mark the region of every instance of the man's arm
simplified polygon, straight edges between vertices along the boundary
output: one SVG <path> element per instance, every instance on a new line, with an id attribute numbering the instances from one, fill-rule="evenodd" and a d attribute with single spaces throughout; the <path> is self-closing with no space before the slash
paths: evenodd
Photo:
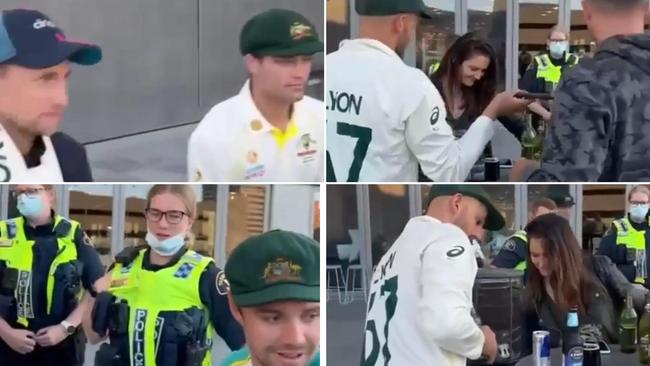
<path id="1" fill-rule="evenodd" d="M 527 249 L 526 244 L 520 238 L 509 238 L 505 243 L 491 263 L 494 266 L 500 268 L 515 268 L 520 263 L 527 260 Z"/>
<path id="2" fill-rule="evenodd" d="M 422 268 L 420 280 L 422 284 L 422 298 L 418 301 L 417 312 L 422 330 L 433 343 L 448 351 L 470 359 L 478 359 L 481 355 L 485 339 L 483 333 L 472 317 L 471 313 L 473 305 L 466 293 L 471 293 L 477 269 L 473 250 L 468 238 L 459 230 L 447 230 L 445 239 L 436 241 L 427 247 L 421 255 L 421 261 Z"/>
<path id="3" fill-rule="evenodd" d="M 437 90 L 432 86 L 422 100 L 415 111 L 406 122 L 405 138 L 408 146 L 418 160 L 424 174 L 434 181 L 464 181 L 472 168 L 482 153 L 486 145 L 493 137 L 496 125 L 492 119 L 482 116 L 472 123 L 461 139 L 456 140 L 446 120 L 446 109 L 444 103 Z"/>
<path id="4" fill-rule="evenodd" d="M 226 343 L 231 350 L 235 350 L 239 349 L 244 345 L 245 341 L 243 330 L 230 311 L 226 295 L 227 291 L 227 284 L 223 281 L 218 281 L 218 276 L 224 276 L 224 272 L 211 263 L 205 271 L 201 274 L 200 281 L 200 296 L 203 303 L 209 310 L 210 318 L 216 332 Z"/>
<path id="5" fill-rule="evenodd" d="M 532 181 L 598 181 L 604 169 L 609 150 L 610 143 L 612 139 L 614 118 L 611 112 L 612 108 L 609 104 L 611 97 L 607 91 L 594 81 L 585 79 L 584 72 L 574 72 L 567 75 L 556 91 L 552 121 L 544 141 L 544 151 L 541 169 L 536 170 L 527 180 Z"/>

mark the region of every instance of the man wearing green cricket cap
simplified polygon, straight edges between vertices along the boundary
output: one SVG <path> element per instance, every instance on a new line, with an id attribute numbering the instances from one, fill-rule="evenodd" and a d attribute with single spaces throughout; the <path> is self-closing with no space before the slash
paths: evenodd
<path id="1" fill-rule="evenodd" d="M 467 359 L 478 359 L 484 355 L 491 364 L 496 359 L 497 345 L 495 335 L 489 327 L 477 325 L 473 317 L 472 289 L 478 268 L 475 253 L 480 248 L 470 242 L 470 238 L 482 239 L 485 230 L 500 230 L 504 225 L 504 219 L 479 185 L 435 185 L 430 189 L 426 215 L 412 218 L 394 243 L 381 259 L 373 275 L 366 320 L 366 337 L 363 355 L 366 366 L 390 364 L 403 365 L 465 366 Z"/>
<path id="2" fill-rule="evenodd" d="M 273 9 L 256 15 L 243 26 L 240 35 L 240 48 L 249 76 L 239 94 L 216 105 L 203 119 L 190 138 L 188 149 L 188 174 L 191 181 L 289 181 L 312 182 L 322 181 L 324 143 L 323 138 L 323 102 L 305 96 L 305 89 L 311 72 L 312 58 L 315 53 L 322 52 L 324 47 L 313 23 L 300 14 L 285 9 Z"/>
<path id="3" fill-rule="evenodd" d="M 228 296 L 231 312 L 244 329 L 247 347 L 230 355 L 221 366 L 319 366 L 320 315 L 319 244 L 307 236 L 283 230 L 274 230 L 248 239 L 232 251 L 225 267 L 225 275 L 230 286 Z"/>

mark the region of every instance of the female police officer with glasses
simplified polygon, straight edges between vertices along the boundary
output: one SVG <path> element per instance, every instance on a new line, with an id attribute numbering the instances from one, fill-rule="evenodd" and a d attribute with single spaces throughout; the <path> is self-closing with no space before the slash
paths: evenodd
<path id="1" fill-rule="evenodd" d="M 148 193 L 145 215 L 147 224 L 146 246 L 126 249 L 116 257 L 116 262 L 104 279 L 109 285 L 108 291 L 99 294 L 92 313 L 93 329 L 97 334 L 90 337 L 93 343 L 107 335 L 111 344 L 103 344 L 95 358 L 95 365 L 189 366 L 194 365 L 209 365 L 211 360 L 212 334 L 213 327 L 232 350 L 239 349 L 244 343 L 243 331 L 230 312 L 226 296 L 227 284 L 223 271 L 217 268 L 211 258 L 203 256 L 185 247 L 184 240 L 190 231 L 196 215 L 196 197 L 190 185 L 154 185 Z"/>
<path id="2" fill-rule="evenodd" d="M 85 338 L 79 328 L 83 317 L 89 313 L 91 306 L 90 297 L 82 294 L 82 287 L 94 294 L 93 285 L 97 285 L 104 272 L 99 257 L 77 222 L 55 214 L 53 208 L 55 196 L 51 185 L 17 185 L 13 191 L 21 216 L 0 222 L 0 365 L 82 365 L 85 348 Z"/>

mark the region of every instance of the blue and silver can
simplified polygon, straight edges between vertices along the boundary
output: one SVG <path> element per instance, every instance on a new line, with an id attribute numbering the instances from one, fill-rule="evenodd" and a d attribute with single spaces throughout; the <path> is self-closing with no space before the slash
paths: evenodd
<path id="1" fill-rule="evenodd" d="M 550 333 L 547 331 L 533 331 L 533 351 L 535 366 L 551 366 L 550 356 L 551 352 L 550 339 Z"/>

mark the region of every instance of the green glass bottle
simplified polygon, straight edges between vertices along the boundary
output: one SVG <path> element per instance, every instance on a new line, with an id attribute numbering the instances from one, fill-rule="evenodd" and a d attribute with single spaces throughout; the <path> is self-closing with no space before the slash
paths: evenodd
<path id="1" fill-rule="evenodd" d="M 631 294 L 628 293 L 625 306 L 620 317 L 619 332 L 619 339 L 621 352 L 626 353 L 632 353 L 636 351 L 637 347 L 637 315 L 634 309 Z"/>
<path id="2" fill-rule="evenodd" d="M 526 127 L 521 137 L 522 152 L 521 153 L 522 157 L 527 159 L 534 160 L 536 159 L 536 145 L 538 144 L 537 139 L 537 134 L 534 128 L 532 122 L 532 114 L 527 112 L 526 117 Z"/>
<path id="3" fill-rule="evenodd" d="M 640 363 L 646 365 L 649 363 L 650 359 L 650 294 L 646 296 L 644 311 L 640 319 L 638 328 L 639 338 L 638 344 L 639 360 Z"/>

